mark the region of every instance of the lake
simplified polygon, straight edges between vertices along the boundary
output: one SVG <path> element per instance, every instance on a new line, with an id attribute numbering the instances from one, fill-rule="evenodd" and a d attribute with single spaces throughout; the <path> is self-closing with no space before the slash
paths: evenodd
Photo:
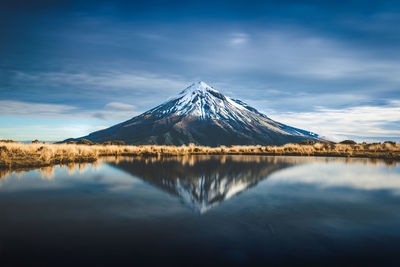
<path id="1" fill-rule="evenodd" d="M 0 258 L 3 266 L 40 265 L 58 266 L 83 265 L 183 265 L 187 266 L 206 265 L 287 265 L 322 266 L 333 265 L 352 266 L 357 265 L 398 266 L 400 259 L 400 164 L 378 160 L 312 157 L 233 156 L 194 156 L 159 158 L 104 158 L 94 164 L 74 164 L 15 172 L 0 171 Z"/>

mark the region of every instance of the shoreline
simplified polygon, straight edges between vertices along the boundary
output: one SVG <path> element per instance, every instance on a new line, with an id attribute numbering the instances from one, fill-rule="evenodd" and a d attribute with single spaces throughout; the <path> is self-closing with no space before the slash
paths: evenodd
<path id="1" fill-rule="evenodd" d="M 400 144 L 391 142 L 367 144 L 340 144 L 320 142 L 313 144 L 288 144 L 281 146 L 266 146 L 256 145 L 248 146 L 212 147 L 191 145 L 175 146 L 141 145 L 137 146 L 133 145 L 98 145 L 64 144 L 44 144 L 38 143 L 30 144 L 26 144 L 14 142 L 0 142 L 0 169 L 40 168 L 55 165 L 73 163 L 91 163 L 96 162 L 99 158 L 109 156 L 126 156 L 163 157 L 193 155 L 250 155 L 283 156 L 326 157 L 361 158 L 380 159 L 388 161 L 400 161 Z"/>

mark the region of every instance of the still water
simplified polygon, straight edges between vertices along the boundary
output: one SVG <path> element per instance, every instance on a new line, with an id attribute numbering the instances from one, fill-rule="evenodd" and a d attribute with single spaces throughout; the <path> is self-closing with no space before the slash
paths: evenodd
<path id="1" fill-rule="evenodd" d="M 382 266 L 400 266 L 400 164 L 363 159 L 247 156 L 189 156 L 174 158 L 105 158 L 95 164 L 82 164 L 51 167 L 19 172 L 0 172 L 0 266 L 17 265 L 66 266 L 89 265 L 182 265 L 186 266 L 205 265 L 333 265 L 352 266 L 360 264 Z"/>

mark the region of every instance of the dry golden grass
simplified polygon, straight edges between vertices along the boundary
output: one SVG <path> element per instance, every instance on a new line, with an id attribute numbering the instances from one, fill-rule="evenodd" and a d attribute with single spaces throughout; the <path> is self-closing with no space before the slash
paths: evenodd
<path id="1" fill-rule="evenodd" d="M 11 168 L 20 167 L 31 167 L 48 166 L 56 164 L 63 164 L 71 162 L 92 162 L 97 160 L 98 156 L 95 150 L 92 150 L 90 146 L 67 145 L 63 144 L 58 145 L 54 144 L 36 144 L 8 143 L 0 143 L 0 167 L 7 167 Z"/>
<path id="2" fill-rule="evenodd" d="M 26 144 L 14 142 L 0 142 L 0 168 L 10 168 L 41 167 L 59 164 L 90 162 L 96 161 L 99 157 L 106 156 L 168 156 L 191 155 L 199 154 L 202 155 L 228 155 L 233 154 L 256 155 L 281 155 L 306 156 L 358 157 L 379 158 L 391 160 L 400 160 L 400 144 L 390 142 L 369 144 L 337 144 L 325 142 L 318 142 L 314 144 L 300 145 L 302 144 L 289 144 L 282 146 L 229 146 L 212 147 L 191 145 L 185 146 L 162 146 L 154 145 L 132 146 L 110 145 L 89 145 L 67 144 L 42 144 L 38 143 L 30 144 Z"/>

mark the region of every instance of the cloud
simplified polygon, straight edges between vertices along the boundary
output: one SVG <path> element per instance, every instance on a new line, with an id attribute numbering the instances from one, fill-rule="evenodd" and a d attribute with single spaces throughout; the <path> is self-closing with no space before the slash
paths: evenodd
<path id="1" fill-rule="evenodd" d="M 162 56 L 174 62 L 176 66 L 184 66 L 181 71 L 185 74 L 189 72 L 210 77 L 221 83 L 225 83 L 234 88 L 239 84 L 243 85 L 241 90 L 256 87 L 260 88 L 270 86 L 282 91 L 293 92 L 300 90 L 306 93 L 312 93 L 317 92 L 321 94 L 336 92 L 337 93 L 343 92 L 361 95 L 369 95 L 376 96 L 377 92 L 386 91 L 378 96 L 383 99 L 391 92 L 397 91 L 400 81 L 400 64 L 396 57 L 379 56 L 379 52 L 372 50 L 365 46 L 355 46 L 345 40 L 322 35 L 297 26 L 291 28 L 279 26 L 275 29 L 270 27 L 264 28 L 252 28 L 250 33 L 232 31 L 225 34 L 211 30 L 198 32 L 188 40 L 182 41 L 178 38 L 171 42 L 179 46 L 178 41 L 183 49 L 169 51 Z M 201 43 L 197 40 L 209 40 Z"/>
<path id="2" fill-rule="evenodd" d="M 61 118 L 68 114 L 72 114 L 78 111 L 78 108 L 68 105 L 58 104 L 36 103 L 31 103 L 20 101 L 4 100 L 0 100 L 0 115 L 4 116 L 9 115 L 7 116 L 28 117 L 56 117 Z"/>
<path id="3" fill-rule="evenodd" d="M 133 105 L 117 102 L 111 102 L 107 104 L 102 108 L 97 110 L 89 109 L 68 105 L 26 102 L 9 100 L 0 100 L 0 116 L 24 117 L 27 118 L 45 118 L 68 119 L 87 119 L 114 120 L 118 120 L 122 121 L 130 118 L 138 114 Z"/>
<path id="4" fill-rule="evenodd" d="M 127 111 L 125 110 L 131 111 L 135 109 L 135 106 L 128 104 L 117 102 L 111 102 L 107 104 L 106 103 L 105 108 L 106 108 L 114 110 Z"/>
<path id="5" fill-rule="evenodd" d="M 6 87 L 10 88 L 10 90 L 5 89 L 3 98 L 13 98 L 16 94 L 21 95 L 18 100 L 30 102 L 36 102 L 36 98 L 32 98 L 33 93 L 36 95 L 40 95 L 44 102 L 51 102 L 55 99 L 59 100 L 63 99 L 65 103 L 73 106 L 78 105 L 92 106 L 102 104 L 107 108 L 115 110 L 128 110 L 133 108 L 138 109 L 146 109 L 151 106 L 159 104 L 169 97 L 178 93 L 190 83 L 185 81 L 182 77 L 170 75 L 168 76 L 158 75 L 151 73 L 141 73 L 117 71 L 79 72 L 57 72 L 45 71 L 37 72 L 15 71 L 10 71 L 5 74 L 9 77 Z M 119 104 L 122 98 L 125 106 Z"/>
<path id="6" fill-rule="evenodd" d="M 236 47 L 237 46 L 241 46 L 245 44 L 249 41 L 249 35 L 244 33 L 232 33 L 229 39 L 229 44 Z"/>
<path id="7" fill-rule="evenodd" d="M 100 91 L 112 89 L 135 89 L 142 88 L 140 89 L 164 90 L 172 89 L 177 90 L 187 84 L 187 82 L 182 81 L 182 78 L 177 76 L 169 77 L 162 77 L 162 76 L 150 73 L 137 73 L 117 71 L 109 71 L 96 73 L 82 72 L 75 73 L 67 72 L 45 72 L 29 73 L 18 71 L 14 73 L 16 80 L 23 80 L 31 82 L 35 82 L 41 84 L 61 84 L 93 86 L 94 89 L 99 90 L 98 86 L 100 86 Z"/>
<path id="8" fill-rule="evenodd" d="M 334 80 L 339 79 L 365 79 L 363 78 L 382 80 L 396 82 L 400 82 L 400 64 L 397 62 L 392 62 L 388 60 L 378 59 L 365 59 L 355 56 L 351 57 L 347 56 L 337 57 L 331 57 L 327 55 L 310 65 L 306 64 L 304 68 L 295 70 L 297 71 L 290 74 L 295 75 L 304 75 L 318 79 Z"/>
<path id="9" fill-rule="evenodd" d="M 329 92 L 321 94 L 311 94 L 299 92 L 290 93 L 284 92 L 274 92 L 274 90 L 267 90 L 262 94 L 255 92 L 251 93 L 250 96 L 258 96 L 258 99 L 252 99 L 247 102 L 267 114 L 276 113 L 282 113 L 291 112 L 293 113 L 313 111 L 318 108 L 341 108 L 355 106 L 360 106 L 361 104 L 376 103 L 372 97 L 367 95 L 358 95 L 351 92 L 349 93 L 337 93 Z"/>
<path id="10" fill-rule="evenodd" d="M 271 112 L 269 117 L 289 125 L 309 130 L 333 140 L 343 140 L 346 136 L 391 137 L 400 137 L 400 101 L 395 100 L 384 106 L 374 106 L 370 105 L 351 107 L 339 109 L 330 109 L 322 107 L 318 107 L 314 112 L 291 112 L 277 113 Z"/>

